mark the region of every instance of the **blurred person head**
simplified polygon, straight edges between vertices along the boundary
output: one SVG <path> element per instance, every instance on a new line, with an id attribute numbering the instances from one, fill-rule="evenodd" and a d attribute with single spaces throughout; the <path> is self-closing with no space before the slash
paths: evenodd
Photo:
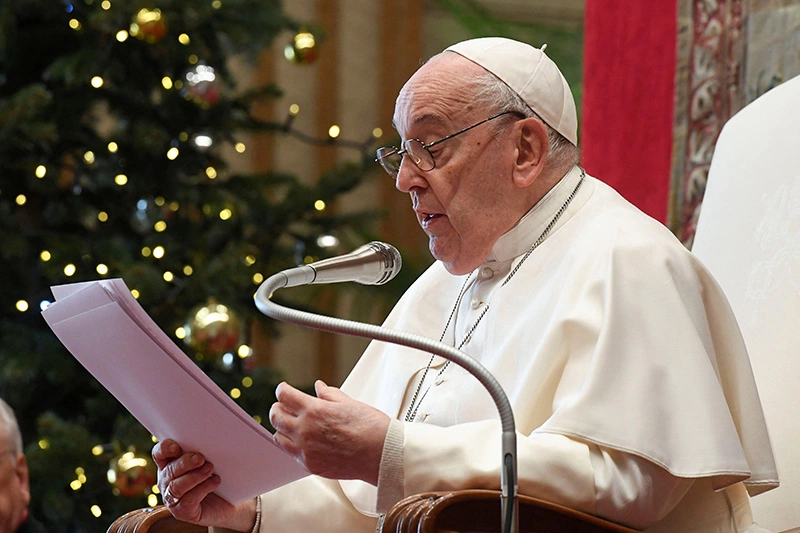
<path id="1" fill-rule="evenodd" d="M 15 533 L 28 517 L 28 505 L 30 501 L 30 491 L 27 461 L 23 453 L 22 440 L 17 420 L 11 407 L 0 398 L 0 533 Z"/>

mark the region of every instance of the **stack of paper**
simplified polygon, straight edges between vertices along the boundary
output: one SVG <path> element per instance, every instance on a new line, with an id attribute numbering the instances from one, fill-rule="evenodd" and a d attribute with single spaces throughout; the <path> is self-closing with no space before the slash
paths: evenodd
<path id="1" fill-rule="evenodd" d="M 43 312 L 44 318 L 61 341 L 79 362 L 107 389 L 158 439 L 174 439 L 187 451 L 199 451 L 213 464 L 222 482 L 216 493 L 227 501 L 236 504 L 305 476 L 307 472 L 290 456 L 277 448 L 269 431 L 256 422 L 191 361 L 152 320 L 141 307 L 120 278 L 52 287 L 56 301 Z"/>

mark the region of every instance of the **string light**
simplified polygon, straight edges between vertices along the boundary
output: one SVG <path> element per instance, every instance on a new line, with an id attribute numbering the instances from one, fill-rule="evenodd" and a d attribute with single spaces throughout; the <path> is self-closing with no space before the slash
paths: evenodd
<path id="1" fill-rule="evenodd" d="M 244 143 L 240 142 L 237 142 L 234 147 L 237 152 L 239 153 L 243 153 L 246 151 L 246 147 Z"/>
<path id="2" fill-rule="evenodd" d="M 233 388 L 230 392 L 230 396 L 234 399 L 238 399 L 241 395 L 241 390 L 238 388 Z"/>
<path id="3" fill-rule="evenodd" d="M 164 206 L 166 202 L 165 198 L 161 196 L 156 196 L 153 201 L 156 206 L 160 207 Z"/>
<path id="4" fill-rule="evenodd" d="M 98 456 L 102 455 L 103 451 L 103 446 L 101 445 L 96 445 L 92 448 L 91 452 L 94 456 Z"/>
<path id="5" fill-rule="evenodd" d="M 104 211 L 100 211 L 97 216 L 97 219 L 101 222 L 107 222 L 109 218 L 109 217 L 108 213 Z"/>
<path id="6" fill-rule="evenodd" d="M 252 355 L 252 350 L 248 345 L 244 344 L 241 344 L 237 350 L 237 354 L 240 359 L 245 359 Z M 249 387 L 249 384 L 244 386 Z"/>
<path id="7" fill-rule="evenodd" d="M 167 152 L 167 158 L 171 160 L 175 160 L 178 157 L 179 153 L 179 149 L 175 147 L 171 147 Z"/>
<path id="8" fill-rule="evenodd" d="M 81 22 L 76 19 L 72 18 L 74 19 L 70 19 L 69 24 L 70 28 L 77 31 L 81 29 L 82 27 Z"/>
<path id="9" fill-rule="evenodd" d="M 102 9 L 107 10 L 109 10 L 111 7 L 111 2 L 108 0 L 103 0 L 103 2 L 101 4 Z"/>
<path id="10" fill-rule="evenodd" d="M 47 250 L 43 250 L 40 254 L 40 258 L 42 262 L 47 262 L 52 258 L 52 254 L 48 251 Z"/>
<path id="11" fill-rule="evenodd" d="M 167 227 L 167 225 L 165 221 L 157 221 L 154 225 L 154 230 L 159 233 L 165 231 Z"/>
<path id="12" fill-rule="evenodd" d="M 128 39 L 129 35 L 128 31 L 126 30 L 121 30 L 116 33 L 116 39 L 120 42 L 124 42 Z"/>
<path id="13" fill-rule="evenodd" d="M 97 273 L 103 276 L 107 275 L 109 271 L 107 265 L 101 263 L 97 265 L 96 269 Z"/>
<path id="14" fill-rule="evenodd" d="M 150 247 L 144 246 L 141 251 L 142 256 L 147 257 L 149 257 L 152 253 L 152 251 Z"/>
<path id="15" fill-rule="evenodd" d="M 318 211 L 324 211 L 326 208 L 326 203 L 322 200 L 316 200 L 314 204 L 314 208 Z"/>
<path id="16" fill-rule="evenodd" d="M 328 133 L 329 137 L 333 139 L 337 138 L 340 134 L 341 130 L 339 126 L 334 124 L 329 128 Z"/>
<path id="17" fill-rule="evenodd" d="M 210 166 L 206 168 L 205 172 L 208 178 L 212 180 L 216 178 L 218 174 L 217 173 L 216 168 Z"/>
<path id="18" fill-rule="evenodd" d="M 255 256 L 251 255 L 247 255 L 244 259 L 244 263 L 248 266 L 252 266 L 256 261 L 256 260 Z"/>
<path id="19" fill-rule="evenodd" d="M 21 206 L 25 205 L 27 201 L 27 197 L 23 194 L 19 194 L 16 198 L 15 201 L 17 205 Z"/>
<path id="20" fill-rule="evenodd" d="M 126 185 L 128 181 L 128 177 L 123 174 L 119 174 L 115 176 L 114 181 L 118 186 L 122 186 Z"/>
<path id="21" fill-rule="evenodd" d="M 372 134 L 375 139 L 379 138 L 383 136 L 383 130 L 379 127 L 377 127 L 372 130 Z"/>
<path id="22" fill-rule="evenodd" d="M 156 246 L 153 250 L 153 256 L 158 259 L 161 259 L 165 254 L 165 249 L 164 247 L 159 245 L 160 246 Z"/>
<path id="23" fill-rule="evenodd" d="M 191 54 L 188 58 L 188 62 L 193 65 L 198 63 L 199 59 L 197 55 L 193 54 Z"/>
<path id="24" fill-rule="evenodd" d="M 94 163 L 95 161 L 95 154 L 91 151 L 86 151 L 83 157 L 85 162 L 90 165 Z"/>
<path id="25" fill-rule="evenodd" d="M 152 508 L 157 506 L 158 504 L 158 497 L 154 494 L 149 494 L 147 498 L 148 506 Z"/>
<path id="26" fill-rule="evenodd" d="M 173 88 L 173 80 L 168 76 L 163 76 L 161 80 L 162 85 L 164 89 L 169 90 Z"/>
<path id="27" fill-rule="evenodd" d="M 294 116 L 298 115 L 300 111 L 300 106 L 295 103 L 290 105 L 289 110 L 290 115 Z"/>
<path id="28" fill-rule="evenodd" d="M 250 388 L 253 384 L 253 379 L 249 376 L 245 376 L 242 380 L 242 385 L 246 388 Z"/>
<path id="29" fill-rule="evenodd" d="M 221 0 L 213 0 L 212 3 L 212 7 L 215 9 L 219 9 L 222 7 L 222 3 Z"/>
<path id="30" fill-rule="evenodd" d="M 232 216 L 232 212 L 230 209 L 226 208 L 219 213 L 219 218 L 222 220 L 228 220 L 233 217 Z"/>
<path id="31" fill-rule="evenodd" d="M 40 439 L 37 443 L 40 449 L 45 450 L 49 448 L 49 441 L 46 439 Z"/>
<path id="32" fill-rule="evenodd" d="M 261 273 L 257 273 L 253 275 L 252 279 L 254 284 L 258 285 L 262 283 L 264 279 L 264 277 Z"/>
<path id="33" fill-rule="evenodd" d="M 103 86 L 104 82 L 103 78 L 99 76 L 95 76 L 93 77 L 92 77 L 90 82 L 93 88 L 99 88 Z"/>
<path id="34" fill-rule="evenodd" d="M 40 179 L 44 178 L 47 172 L 46 166 L 42 165 L 38 165 L 35 170 L 35 176 Z"/>
<path id="35" fill-rule="evenodd" d="M 132 296 L 136 299 L 138 299 L 140 296 L 140 292 L 136 289 L 132 289 L 131 292 Z"/>
<path id="36" fill-rule="evenodd" d="M 176 338 L 181 339 L 181 340 L 186 338 L 187 333 L 185 328 L 181 326 L 181 327 L 176 328 L 175 333 Z"/>
<path id="37" fill-rule="evenodd" d="M 181 44 L 186 45 L 190 44 L 191 40 L 187 33 L 183 33 L 178 36 L 178 40 Z"/>
<path id="38" fill-rule="evenodd" d="M 64 267 L 63 271 L 66 276 L 69 277 L 73 276 L 76 272 L 76 266 L 73 264 L 69 264 Z"/>
<path id="39" fill-rule="evenodd" d="M 183 271 L 184 275 L 188 276 L 192 275 L 193 271 L 193 268 L 189 265 L 187 265 L 183 267 Z"/>
<path id="40" fill-rule="evenodd" d="M 29 309 L 29 305 L 27 301 L 23 300 L 20 300 L 16 302 L 16 309 L 20 312 L 25 312 Z"/>
<path id="41" fill-rule="evenodd" d="M 162 277 L 163 277 L 164 281 L 168 282 L 169 283 L 173 281 L 174 279 L 174 275 L 173 273 L 169 271 L 165 271 Z"/>
<path id="42" fill-rule="evenodd" d="M 117 143 L 112 141 L 108 143 L 107 148 L 110 153 L 116 153 L 118 150 L 118 145 Z"/>
<path id="43" fill-rule="evenodd" d="M 96 505 L 92 505 L 90 510 L 93 516 L 97 517 L 98 518 L 102 516 L 102 511 L 100 507 L 99 506 L 95 504 Z"/>

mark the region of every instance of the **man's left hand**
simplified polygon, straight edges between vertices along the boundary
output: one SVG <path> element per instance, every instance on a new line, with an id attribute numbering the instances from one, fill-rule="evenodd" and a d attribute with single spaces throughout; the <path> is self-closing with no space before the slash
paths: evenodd
<path id="1" fill-rule="evenodd" d="M 276 389 L 277 403 L 273 404 L 269 415 L 271 423 L 276 430 L 275 441 L 278 446 L 291 455 L 311 473 L 333 479 L 360 479 L 373 484 L 377 484 L 381 455 L 390 420 L 386 414 L 364 403 L 354 400 L 337 388 L 329 386 L 318 380 L 315 384 L 316 397 L 311 396 L 285 383 L 281 383 Z"/>

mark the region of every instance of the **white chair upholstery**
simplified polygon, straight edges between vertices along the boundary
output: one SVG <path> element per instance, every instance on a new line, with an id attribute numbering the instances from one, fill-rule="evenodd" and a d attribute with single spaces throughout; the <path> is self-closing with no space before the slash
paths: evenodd
<path id="1" fill-rule="evenodd" d="M 771 90 L 744 108 L 725 125 L 716 146 L 694 243 L 693 250 L 712 272 L 727 294 L 741 327 L 750 355 L 769 430 L 781 483 L 779 488 L 754 497 L 752 503 L 755 521 L 772 531 L 800 530 L 800 340 L 800 80 L 800 75 Z"/>

